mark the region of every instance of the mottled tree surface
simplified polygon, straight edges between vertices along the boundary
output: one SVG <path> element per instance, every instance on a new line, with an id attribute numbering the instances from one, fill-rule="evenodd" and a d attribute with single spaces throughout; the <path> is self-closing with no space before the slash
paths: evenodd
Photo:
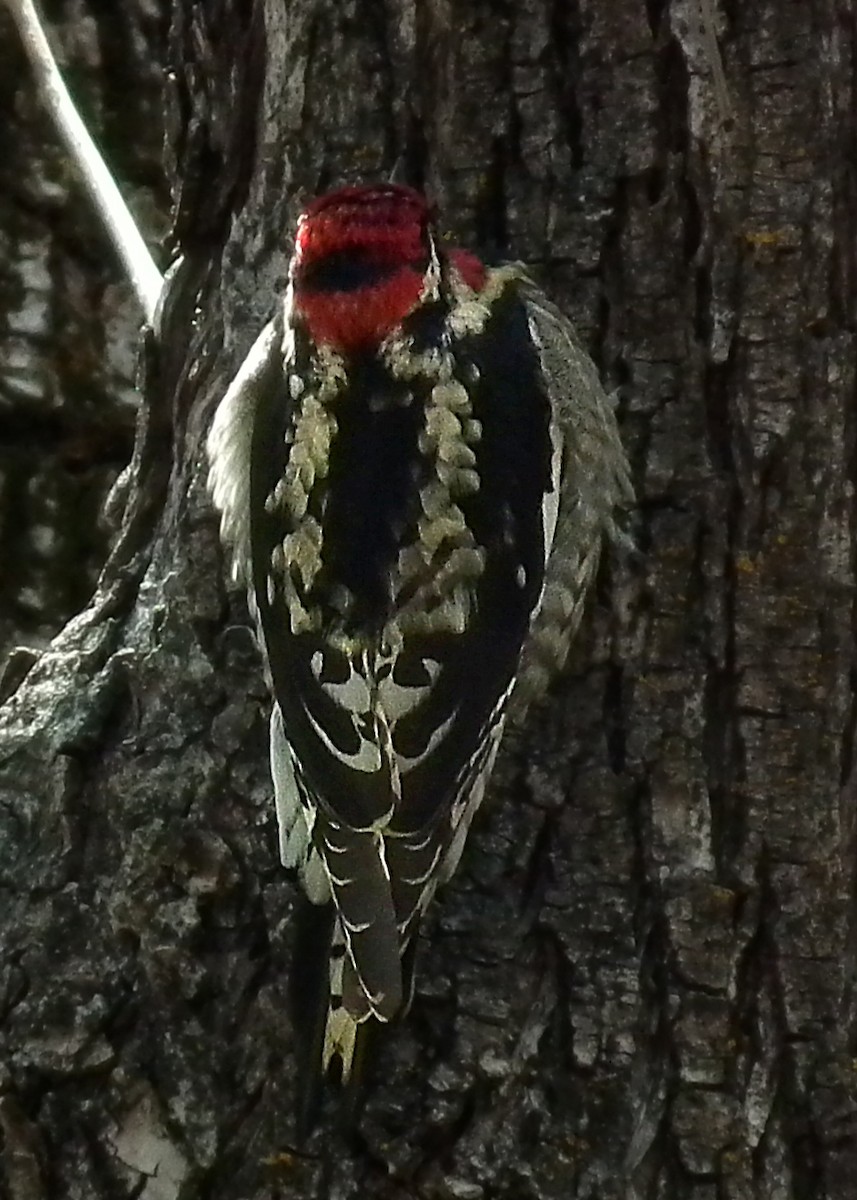
<path id="1" fill-rule="evenodd" d="M 522 0 L 515 4 L 444 0 L 176 0 L 170 37 L 169 163 L 177 188 L 176 243 L 186 257 L 169 293 L 163 354 L 146 353 L 147 423 L 141 428 L 126 526 L 91 608 L 65 628 L 0 712 L 0 1195 L 3 1200 L 322 1200 L 535 1200 L 636 1197 L 663 1200 L 850 1200 L 857 1187 L 853 987 L 855 858 L 852 760 L 855 567 L 855 17 L 855 0 L 730 0 L 717 10 L 730 116 L 720 95 L 696 0 Z M 241 596 L 226 591 L 213 517 L 204 497 L 201 443 L 214 403 L 267 315 L 286 268 L 289 230 L 302 198 L 337 182 L 384 176 L 395 163 L 431 191 L 456 238 L 529 261 L 579 324 L 618 400 L 638 483 L 638 560 L 609 563 L 574 661 L 547 703 L 508 745 L 459 872 L 426 921 L 414 1011 L 381 1047 L 378 1080 L 352 1142 L 324 1124 L 303 1158 L 290 1156 L 294 1048 L 286 998 L 295 885 L 277 865 L 265 746 L 266 698 Z"/>
<path id="2" fill-rule="evenodd" d="M 128 460 L 133 438 L 136 399 L 133 382 L 139 316 L 105 237 L 96 222 L 37 99 L 15 28 L 0 2 L 0 658 L 16 642 L 42 644 L 91 598 L 109 534 L 98 516 L 105 490 Z M 53 0 L 42 5 L 68 80 L 88 122 L 105 148 L 142 227 L 153 236 L 165 231 L 166 189 L 162 167 L 162 69 L 166 0 L 135 0 L 112 6 L 90 0 Z"/>

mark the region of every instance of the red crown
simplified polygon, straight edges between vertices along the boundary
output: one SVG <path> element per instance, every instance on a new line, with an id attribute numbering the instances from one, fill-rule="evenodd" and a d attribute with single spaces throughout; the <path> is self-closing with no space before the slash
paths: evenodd
<path id="1" fill-rule="evenodd" d="M 425 251 L 423 236 L 430 212 L 426 199 L 417 191 L 404 185 L 376 184 L 345 187 L 321 196 L 308 205 L 299 219 L 296 240 L 295 258 L 301 264 L 341 251 L 359 247 L 381 260 L 408 262 L 419 258 Z"/>

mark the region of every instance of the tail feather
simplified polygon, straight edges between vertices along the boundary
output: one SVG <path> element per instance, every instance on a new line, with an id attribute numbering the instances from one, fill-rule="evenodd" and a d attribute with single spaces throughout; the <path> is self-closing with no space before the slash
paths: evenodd
<path id="1" fill-rule="evenodd" d="M 360 1027 L 371 1015 L 371 1006 L 356 977 L 353 966 L 348 956 L 345 935 L 341 919 L 337 917 L 333 927 L 329 955 L 329 973 L 324 1034 L 321 1058 L 321 1072 L 327 1075 L 334 1060 L 340 1065 L 340 1080 L 344 1085 L 350 1078 Z M 344 1001 L 347 994 L 348 1004 Z"/>
<path id="2" fill-rule="evenodd" d="M 340 1114 L 346 1126 L 351 1126 L 359 1116 L 374 1038 L 382 1023 L 374 1013 L 348 952 L 345 931 L 335 906 L 331 903 L 321 908 L 305 902 L 300 913 L 300 931 L 294 960 L 301 968 L 293 973 L 292 995 L 298 1059 L 298 1096 L 296 1130 L 298 1141 L 304 1141 L 316 1124 L 321 1110 L 326 1080 L 331 1079 L 342 1088 Z"/>
<path id="3" fill-rule="evenodd" d="M 360 1022 L 368 1016 L 367 1006 L 383 1022 L 400 1012 L 402 996 L 398 927 L 382 838 L 370 832 L 350 829 L 319 812 L 314 833 L 324 848 L 331 886 L 339 916 L 332 953 L 344 958 L 339 990 L 345 1007 Z"/>
<path id="4" fill-rule="evenodd" d="M 296 1134 L 298 1143 L 306 1139 L 318 1120 L 322 1101 L 324 1077 L 321 1066 L 329 998 L 329 951 L 336 919 L 334 903 L 318 906 L 303 898 L 299 904 L 295 922 L 295 939 L 292 957 L 293 968 L 290 974 L 290 996 L 295 1038 L 295 1052 L 297 1069 L 296 1090 Z"/>

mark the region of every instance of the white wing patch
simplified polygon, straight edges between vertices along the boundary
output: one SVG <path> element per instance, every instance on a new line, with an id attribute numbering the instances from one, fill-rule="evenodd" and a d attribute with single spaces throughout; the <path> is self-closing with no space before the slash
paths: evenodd
<path id="1" fill-rule="evenodd" d="M 281 860 L 286 867 L 293 868 L 305 853 L 309 835 L 302 813 L 302 807 L 296 781 L 292 755 L 285 736 L 280 706 L 275 702 L 272 709 L 270 724 L 270 763 L 274 792 L 275 806 L 278 822 Z"/>
<path id="2" fill-rule="evenodd" d="M 271 321 L 264 327 L 228 388 L 216 410 L 207 439 L 209 467 L 208 487 L 214 504 L 221 514 L 221 537 L 232 553 L 233 576 L 249 584 L 251 574 L 250 561 L 250 463 L 254 418 L 260 380 L 279 354 L 283 358 L 291 353 L 290 336 L 288 332 L 281 338 L 275 322 Z"/>
<path id="3" fill-rule="evenodd" d="M 285 736 L 281 710 L 275 701 L 272 710 L 270 728 L 270 761 L 279 834 L 280 859 L 287 869 L 298 869 L 305 892 L 313 904 L 324 904 L 330 899 L 330 889 L 321 857 L 312 845 L 312 831 L 317 813 L 302 795 L 298 782 L 294 758 Z"/>

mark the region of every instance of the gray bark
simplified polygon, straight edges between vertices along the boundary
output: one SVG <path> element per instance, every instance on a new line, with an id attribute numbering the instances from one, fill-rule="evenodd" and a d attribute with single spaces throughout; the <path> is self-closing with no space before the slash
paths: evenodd
<path id="1" fill-rule="evenodd" d="M 852 0 L 746 0 L 720 10 L 718 33 L 733 120 L 726 122 L 695 0 L 472 3 L 344 0 L 184 3 L 173 6 L 171 140 L 182 267 L 170 291 L 163 355 L 148 354 L 148 422 L 141 428 L 126 526 L 93 605 L 53 642 L 0 713 L 0 1112 L 3 1200 L 146 1196 L 185 1200 L 634 1197 L 668 1200 L 848 1200 L 857 1171 L 853 1043 L 854 791 L 854 409 L 855 15 Z M 434 196 L 455 238 L 527 260 L 576 321 L 620 402 L 623 434 L 637 472 L 639 559 L 609 565 L 570 670 L 505 752 L 459 871 L 426 920 L 413 1012 L 386 1040 L 358 1137 L 347 1143 L 328 1122 L 302 1158 L 289 1154 L 294 1050 L 287 999 L 294 883 L 278 868 L 265 754 L 266 697 L 241 598 L 225 591 L 213 517 L 204 499 L 201 443 L 214 403 L 273 306 L 301 199 L 336 182 L 383 177 L 398 159 Z"/>
<path id="2" fill-rule="evenodd" d="M 97 224 L 35 94 L 30 71 L 4 3 L 0 8 L 0 319 L 0 657 L 16 642 L 40 646 L 90 599 L 109 538 L 98 517 L 104 493 L 128 459 L 133 440 L 136 398 L 133 385 L 139 317 L 103 232 Z M 166 186 L 161 164 L 163 135 L 161 69 L 165 23 L 157 0 L 132 0 L 107 13 L 92 3 L 54 0 L 42 5 L 69 82 L 90 127 L 106 148 L 138 220 L 153 238 L 165 232 Z"/>

